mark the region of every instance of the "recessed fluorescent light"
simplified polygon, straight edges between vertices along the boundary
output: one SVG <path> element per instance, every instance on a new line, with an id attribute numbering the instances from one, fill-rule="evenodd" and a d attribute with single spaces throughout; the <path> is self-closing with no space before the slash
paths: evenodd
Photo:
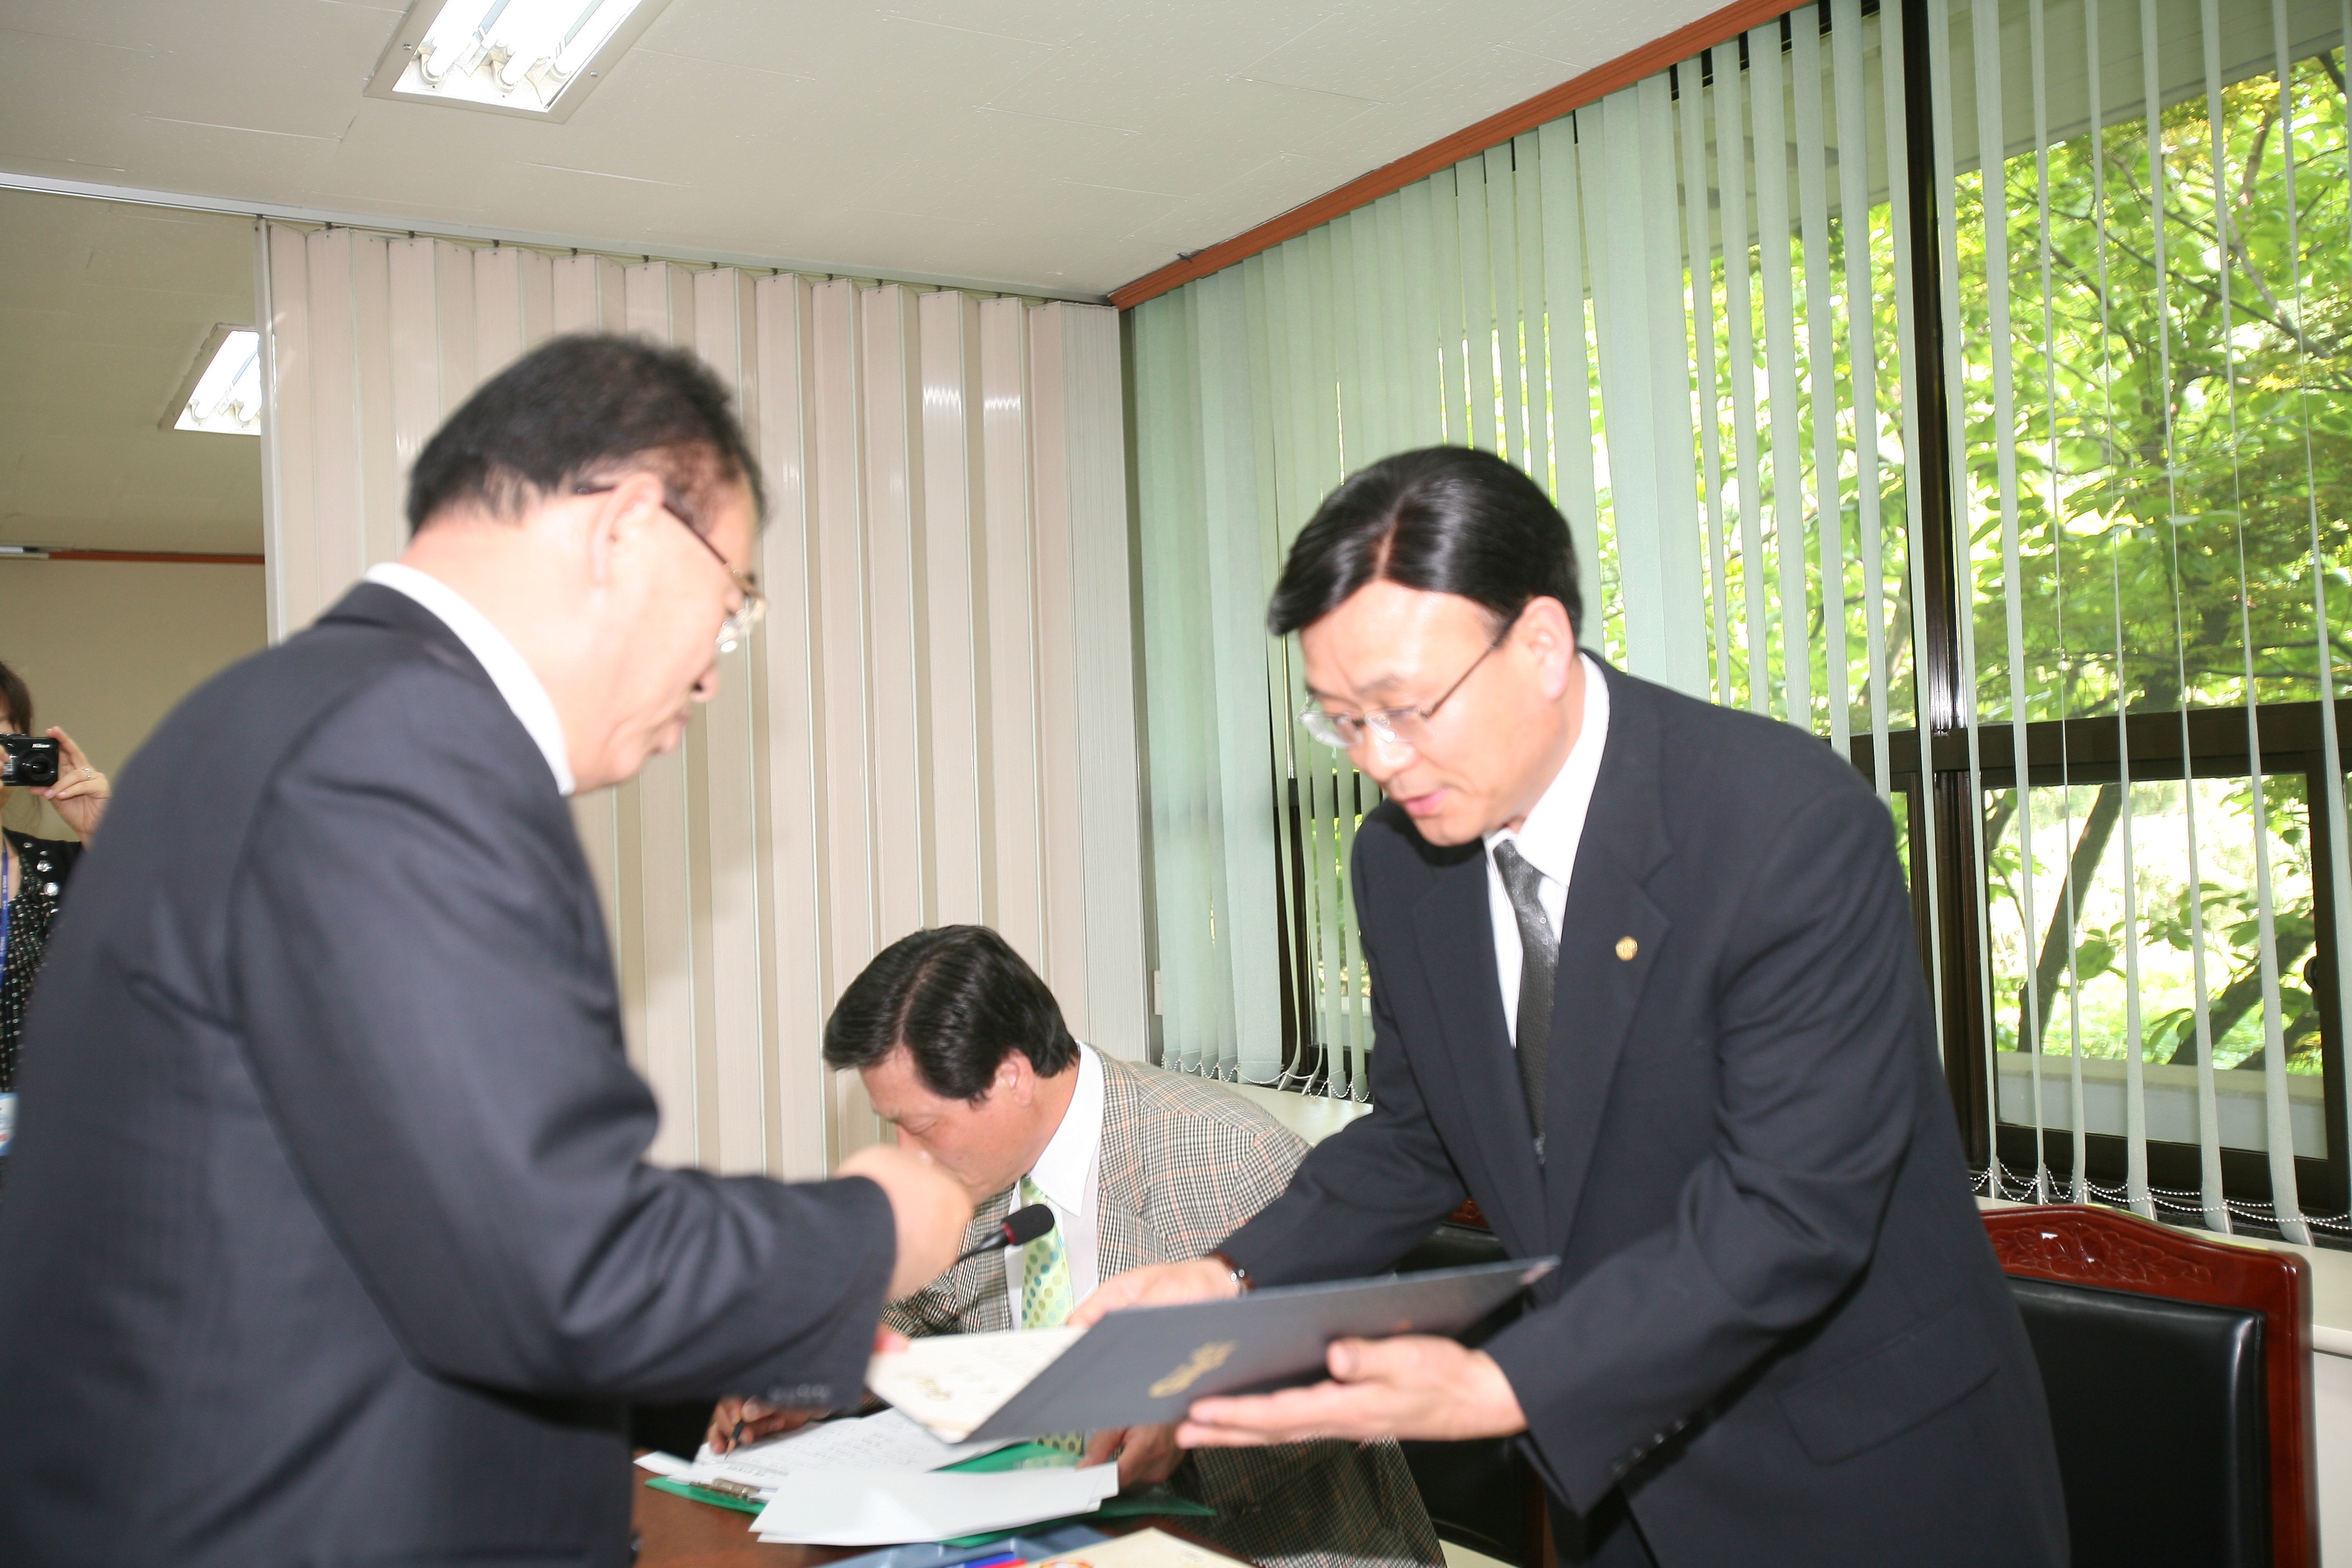
<path id="1" fill-rule="evenodd" d="M 188 380 L 183 382 L 176 416 L 171 419 L 169 428 L 208 433 L 259 435 L 262 403 L 258 333 L 251 329 L 216 327 L 198 355 Z"/>
<path id="2" fill-rule="evenodd" d="M 367 90 L 369 96 L 442 104 L 558 121 L 565 119 L 589 89 L 632 44 L 667 0 L 416 0 L 396 33 Z"/>

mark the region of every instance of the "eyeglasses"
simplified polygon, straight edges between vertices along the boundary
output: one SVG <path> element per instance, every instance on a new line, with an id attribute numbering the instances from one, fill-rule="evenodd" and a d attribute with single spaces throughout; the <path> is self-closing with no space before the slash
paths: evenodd
<path id="1" fill-rule="evenodd" d="M 679 521 L 726 573 L 741 597 L 740 605 L 727 615 L 717 633 L 716 647 L 720 654 L 734 652 L 765 614 L 767 601 L 754 579 L 735 568 L 709 539 L 688 506 L 673 487 L 664 483 L 664 510 Z M 575 485 L 573 492 L 577 497 L 610 493 L 618 488 L 618 481 Z"/>
<path id="2" fill-rule="evenodd" d="M 1515 616 L 1447 690 L 1425 708 L 1404 707 L 1373 710 L 1360 715 L 1328 712 L 1320 704 L 1311 704 L 1299 714 L 1300 723 L 1316 741 L 1338 750 L 1351 751 L 1362 744 L 1368 733 L 1391 745 L 1417 750 L 1427 736 L 1427 724 L 1509 635 L 1518 617 Z"/>

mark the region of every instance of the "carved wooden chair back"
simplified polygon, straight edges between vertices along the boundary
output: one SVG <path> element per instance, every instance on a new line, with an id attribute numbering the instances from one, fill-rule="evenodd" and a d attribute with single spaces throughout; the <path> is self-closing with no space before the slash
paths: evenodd
<path id="1" fill-rule="evenodd" d="M 1994 1248 L 2024 1309 L 2049 1390 L 2074 1529 L 2075 1568 L 2109 1561 L 2187 1561 L 2179 1521 L 2231 1512 L 2253 1525 L 2200 1562 L 2263 1563 L 2276 1568 L 2317 1568 L 2317 1499 L 2310 1381 L 2311 1297 L 2307 1264 L 2291 1252 L 2210 1239 L 2103 1207 L 2062 1205 L 1990 1209 L 1983 1215 Z M 2185 1437 L 2218 1457 L 2169 1488 L 2162 1480 L 2168 1461 L 2178 1467 L 2181 1415 L 2214 1411 L 2217 1400 L 2228 1406 Z"/>

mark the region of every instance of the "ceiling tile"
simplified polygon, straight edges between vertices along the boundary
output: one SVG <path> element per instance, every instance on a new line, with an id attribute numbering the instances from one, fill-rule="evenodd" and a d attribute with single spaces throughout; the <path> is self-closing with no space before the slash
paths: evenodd
<path id="1" fill-rule="evenodd" d="M 1485 29 L 1500 9 L 1481 0 L 1424 0 L 1410 15 L 1361 8 L 1330 17 L 1244 67 L 1241 74 L 1258 79 L 1377 100 L 1394 98 L 1444 69 L 1463 62 L 1491 40 Z"/>
<path id="2" fill-rule="evenodd" d="M 254 245 L 250 220 L 0 190 L 0 272 L 9 284 L 0 311 L 0 357 L 16 372 L 0 401 L 0 541 L 112 548 L 246 552 L 257 548 L 260 522 L 258 441 L 242 437 L 194 436 L 158 426 L 215 322 L 247 321 L 252 311 Z"/>

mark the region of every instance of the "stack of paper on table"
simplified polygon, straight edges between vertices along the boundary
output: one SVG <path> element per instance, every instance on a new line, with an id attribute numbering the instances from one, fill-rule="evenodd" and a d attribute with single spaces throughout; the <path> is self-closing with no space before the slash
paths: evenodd
<path id="1" fill-rule="evenodd" d="M 762 1542 L 835 1545 L 877 1545 L 949 1539 L 1091 1512 L 1119 1489 L 1115 1463 L 1083 1468 L 1056 1468 L 980 1474 L 824 1469 L 798 1470 L 783 1478 L 752 1527 Z"/>
<path id="2" fill-rule="evenodd" d="M 895 1408 L 864 1419 L 838 1419 L 812 1425 L 778 1436 L 738 1447 L 721 1457 L 704 1445 L 692 1465 L 668 1470 L 673 1479 L 698 1486 L 724 1480 L 768 1495 L 789 1475 L 812 1469 L 920 1473 L 973 1458 L 1003 1446 L 1000 1443 L 957 1445 L 940 1440 Z"/>
<path id="3" fill-rule="evenodd" d="M 1116 1465 L 972 1474 L 937 1474 L 939 1468 L 990 1452 L 1003 1444 L 950 1445 L 894 1408 L 868 1418 L 828 1421 L 717 1456 L 706 1446 L 691 1465 L 649 1455 L 638 1462 L 679 1482 L 707 1486 L 716 1482 L 748 1489 L 767 1504 L 751 1527 L 765 1540 L 794 1543 L 866 1545 L 936 1541 L 1091 1512 L 1118 1490 Z"/>

